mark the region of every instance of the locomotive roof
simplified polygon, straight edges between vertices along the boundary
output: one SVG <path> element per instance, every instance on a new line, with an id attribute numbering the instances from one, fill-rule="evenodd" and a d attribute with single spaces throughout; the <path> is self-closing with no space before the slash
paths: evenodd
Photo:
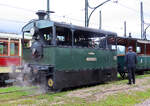
<path id="1" fill-rule="evenodd" d="M 112 36 L 117 36 L 117 33 L 112 32 L 98 29 L 90 28 L 88 28 L 80 26 L 69 24 L 64 23 L 60 22 L 56 22 L 48 20 L 35 20 L 31 22 L 30 22 L 23 27 L 22 30 L 24 32 L 29 32 L 30 30 L 33 26 L 33 25 L 35 21 L 36 25 L 39 29 L 51 27 L 54 25 L 62 28 L 66 28 L 76 30 L 78 31 L 91 33 L 95 35 L 96 35 L 100 36 L 98 35 L 105 36 L 105 35 Z"/>
<path id="2" fill-rule="evenodd" d="M 95 34 L 99 34 L 111 36 L 117 36 L 117 33 L 109 31 L 108 31 L 97 29 L 84 27 L 75 25 L 62 23 L 56 22 L 55 21 L 55 25 L 58 26 L 72 29 L 81 31 L 85 31 L 90 32 Z"/>

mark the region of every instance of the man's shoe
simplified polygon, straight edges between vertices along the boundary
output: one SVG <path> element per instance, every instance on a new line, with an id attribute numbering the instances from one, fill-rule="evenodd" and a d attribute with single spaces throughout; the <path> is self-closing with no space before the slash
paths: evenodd
<path id="1" fill-rule="evenodd" d="M 131 83 L 126 83 L 129 85 L 131 85 Z"/>

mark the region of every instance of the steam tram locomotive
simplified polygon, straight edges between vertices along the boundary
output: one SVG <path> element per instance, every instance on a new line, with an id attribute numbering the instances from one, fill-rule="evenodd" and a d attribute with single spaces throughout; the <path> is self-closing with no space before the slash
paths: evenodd
<path id="1" fill-rule="evenodd" d="M 34 20 L 25 25 L 22 30 L 23 32 L 23 38 L 22 42 L 23 46 L 23 54 L 22 58 L 25 62 L 22 68 L 23 77 L 23 81 L 27 81 L 34 84 L 39 84 L 43 86 L 47 89 L 54 90 L 85 85 L 95 84 L 98 83 L 115 80 L 117 79 L 117 71 L 119 72 L 122 78 L 126 77 L 127 70 L 124 61 L 124 57 L 128 47 L 133 45 L 134 50 L 138 55 L 138 62 L 136 72 L 142 75 L 145 71 L 150 69 L 150 41 L 144 40 L 128 37 L 118 37 L 116 33 L 102 30 L 98 30 L 90 28 L 88 28 L 57 22 L 52 21 L 44 18 L 46 14 L 45 12 L 40 12 L 40 11 L 36 13 L 39 17 L 39 20 Z M 32 36 L 32 43 L 31 47 L 26 47 L 24 37 L 27 34 Z"/>
<path id="2" fill-rule="evenodd" d="M 116 80 L 117 78 L 117 63 L 116 50 L 112 50 L 109 46 L 107 40 L 103 40 L 111 36 L 114 40 L 117 34 L 109 31 L 99 30 L 72 25 L 63 23 L 55 22 L 49 20 L 44 18 L 46 14 L 45 12 L 41 12 L 37 12 L 40 19 L 30 22 L 22 28 L 23 34 L 23 39 L 25 35 L 31 33 L 33 41 L 31 47 L 27 48 L 28 47 L 23 46 L 23 57 L 22 57 L 25 62 L 25 64 L 22 70 L 23 75 L 23 79 L 35 84 L 40 84 L 49 89 L 53 90 L 79 86 L 100 83 L 102 82 Z"/>

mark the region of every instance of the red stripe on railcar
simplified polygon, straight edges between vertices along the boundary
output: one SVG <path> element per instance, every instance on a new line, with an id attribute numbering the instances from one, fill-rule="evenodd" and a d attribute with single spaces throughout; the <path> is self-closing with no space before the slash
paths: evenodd
<path id="1" fill-rule="evenodd" d="M 11 57 L 7 56 L 9 57 L 0 57 L 0 66 L 9 66 L 14 65 L 19 66 L 21 63 L 21 57 L 17 56 L 13 57 L 9 56 Z"/>

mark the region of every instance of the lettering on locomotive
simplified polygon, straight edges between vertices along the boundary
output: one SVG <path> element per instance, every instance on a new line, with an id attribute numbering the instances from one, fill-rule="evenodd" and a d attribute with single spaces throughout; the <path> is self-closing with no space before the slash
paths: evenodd
<path id="1" fill-rule="evenodd" d="M 91 55 L 95 55 L 95 53 L 94 52 L 90 52 L 87 54 Z"/>
<path id="2" fill-rule="evenodd" d="M 87 56 L 86 61 L 97 61 L 97 58 L 93 57 L 88 57 Z"/>

